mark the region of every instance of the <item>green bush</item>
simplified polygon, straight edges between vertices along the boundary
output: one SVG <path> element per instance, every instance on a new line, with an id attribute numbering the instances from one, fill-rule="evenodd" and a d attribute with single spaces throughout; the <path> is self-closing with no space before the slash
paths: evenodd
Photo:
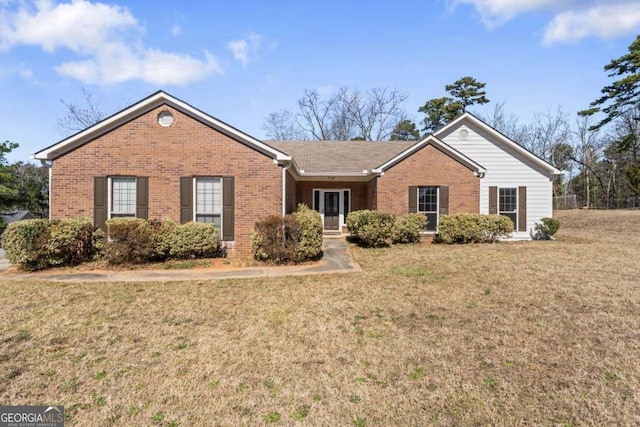
<path id="1" fill-rule="evenodd" d="M 25 270 L 38 270 L 56 266 L 62 266 L 75 265 L 88 260 L 93 256 L 94 250 L 91 221 L 87 218 L 56 220 L 34 219 L 17 221 L 9 225 L 3 234 L 2 245 L 6 251 L 9 261 Z"/>
<path id="2" fill-rule="evenodd" d="M 351 236 L 361 242 L 364 246 L 373 247 L 378 247 L 386 245 L 388 241 L 392 236 L 393 226 L 395 222 L 395 216 L 391 214 L 386 214 L 371 210 L 361 210 L 349 213 L 347 217 L 346 224 Z"/>
<path id="3" fill-rule="evenodd" d="M 553 218 L 546 217 L 541 219 L 542 223 L 535 223 L 534 229 L 531 233 L 531 237 L 535 240 L 548 240 L 552 239 L 552 237 L 558 230 L 560 226 L 560 220 Z"/>
<path id="4" fill-rule="evenodd" d="M 512 233 L 514 228 L 513 222 L 507 217 L 498 215 L 470 214 L 459 214 L 454 216 L 442 215 L 439 220 L 438 231 L 433 241 L 450 244 L 457 243 L 489 243 L 497 241 L 500 238 L 505 237 Z"/>
<path id="5" fill-rule="evenodd" d="M 426 227 L 427 223 L 427 219 L 424 214 L 412 213 L 414 214 L 409 214 L 403 217 L 397 218 L 393 227 L 392 239 L 393 243 L 416 243 L 420 241 L 420 234 Z"/>
<path id="6" fill-rule="evenodd" d="M 281 264 L 292 262 L 297 262 L 297 246 L 302 234 L 302 226 L 295 216 L 291 215 L 281 216 L 274 215 L 256 222 L 252 236 L 251 242 L 254 255 L 256 259 Z"/>
<path id="7" fill-rule="evenodd" d="M 153 227 L 154 231 L 154 237 L 153 235 L 155 255 L 158 260 L 166 260 L 171 256 L 170 252 L 175 240 L 175 235 L 179 225 L 169 219 L 164 219 L 160 221 L 156 221 L 156 223 Z"/>
<path id="8" fill-rule="evenodd" d="M 296 246 L 296 262 L 301 262 L 310 259 L 316 259 L 320 254 L 322 249 L 323 237 L 322 220 L 319 213 L 311 209 L 304 204 L 299 204 L 294 216 L 301 225 L 301 233 L 300 240 Z"/>
<path id="9" fill-rule="evenodd" d="M 77 219 L 51 220 L 49 226 L 44 247 L 48 261 L 50 266 L 61 266 L 76 265 L 92 259 L 94 252 L 93 227 L 91 220 L 88 218 L 81 218 Z"/>
<path id="10" fill-rule="evenodd" d="M 105 243 L 102 255 L 109 263 L 114 265 L 128 263 L 143 263 L 158 259 L 156 248 L 155 227 L 147 220 L 138 218 L 128 217 L 126 218 L 114 218 L 106 221 L 108 239 Z"/>
<path id="11" fill-rule="evenodd" d="M 220 257 L 222 254 L 222 242 L 220 238 L 218 229 L 212 224 L 207 224 L 195 222 L 191 222 L 172 228 L 167 226 L 163 227 L 163 231 L 169 235 L 169 257 L 175 259 L 190 259 Z"/>
<path id="12" fill-rule="evenodd" d="M 42 219 L 28 219 L 30 220 L 17 221 L 12 223 L 7 226 L 3 234 L 1 244 L 5 251 L 8 259 L 11 263 L 19 266 L 19 268 L 26 270 L 37 270 L 45 268 L 48 266 L 42 244 L 46 238 L 46 234 L 49 227 L 49 221 Z"/>

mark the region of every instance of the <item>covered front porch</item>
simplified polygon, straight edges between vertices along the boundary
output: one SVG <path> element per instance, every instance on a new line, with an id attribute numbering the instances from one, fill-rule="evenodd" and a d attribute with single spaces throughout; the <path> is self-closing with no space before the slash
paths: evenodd
<path id="1" fill-rule="evenodd" d="M 376 178 L 374 177 L 366 181 L 352 181 L 334 179 L 309 181 L 296 181 L 292 179 L 287 182 L 287 187 L 294 187 L 294 189 L 287 188 L 291 200 L 287 201 L 288 211 L 292 212 L 298 204 L 303 203 L 320 213 L 323 225 L 323 229 L 326 234 L 346 234 L 346 219 L 349 212 L 366 209 L 375 209 L 375 198 Z"/>

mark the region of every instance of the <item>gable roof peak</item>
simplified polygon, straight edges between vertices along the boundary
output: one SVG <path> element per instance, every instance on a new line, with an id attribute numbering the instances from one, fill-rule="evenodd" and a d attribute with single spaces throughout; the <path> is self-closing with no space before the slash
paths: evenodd
<path id="1" fill-rule="evenodd" d="M 40 160 L 54 160 L 100 136 L 101 136 L 146 113 L 161 105 L 166 104 L 186 115 L 191 117 L 212 128 L 276 160 L 291 160 L 289 156 L 242 131 L 200 110 L 162 90 L 159 90 L 93 125 L 50 146 L 34 154 L 32 158 Z"/>

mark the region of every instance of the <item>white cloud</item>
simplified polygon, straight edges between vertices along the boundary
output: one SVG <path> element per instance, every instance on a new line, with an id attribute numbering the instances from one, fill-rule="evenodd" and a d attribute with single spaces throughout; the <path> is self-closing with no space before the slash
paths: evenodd
<path id="1" fill-rule="evenodd" d="M 249 56 L 257 53 L 261 46 L 262 40 L 262 35 L 254 33 L 250 33 L 246 38 L 237 40 L 230 41 L 227 45 L 227 49 L 232 52 L 233 58 L 241 62 L 243 66 L 247 66 L 249 62 Z"/>
<path id="2" fill-rule="evenodd" d="M 0 10 L 0 50 L 7 50 L 20 45 L 38 46 L 49 53 L 62 49 L 71 50 L 83 59 L 63 63 L 55 67 L 58 73 L 89 83 L 111 84 L 132 80 L 139 80 L 156 84 L 183 84 L 200 79 L 211 74 L 220 74 L 222 70 L 217 61 L 210 53 L 204 51 L 204 60 L 189 55 L 162 51 L 144 46 L 140 38 L 143 31 L 138 22 L 126 8 L 83 0 L 73 0 L 69 3 L 56 4 L 49 0 L 40 0 L 34 3 L 18 2 L 19 6 L 13 10 Z"/>
<path id="3" fill-rule="evenodd" d="M 232 52 L 234 59 L 239 60 L 245 67 L 248 62 L 248 43 L 244 40 L 236 40 L 234 41 L 230 41 L 227 46 L 230 51 Z"/>
<path id="4" fill-rule="evenodd" d="M 559 42 L 576 41 L 589 36 L 593 36 L 606 39 L 632 34 L 640 28 L 640 0 L 500 0 L 449 0 L 452 9 L 461 4 L 472 5 L 479 14 L 484 25 L 489 28 L 503 24 L 521 14 L 543 11 L 551 11 L 555 14 L 546 27 L 543 42 L 548 45 Z"/>
<path id="5" fill-rule="evenodd" d="M 520 14 L 563 4 L 569 3 L 571 0 L 452 0 L 453 8 L 459 4 L 468 4 L 473 6 L 480 15 L 483 22 L 487 27 L 492 27 L 508 21 Z"/>
<path id="6" fill-rule="evenodd" d="M 599 5 L 580 10 L 570 10 L 558 13 L 548 25 L 545 32 L 543 43 L 548 44 L 559 42 L 574 42 L 589 36 L 594 36 L 605 39 L 632 34 L 640 28 L 640 4 L 636 1 L 615 4 Z"/>

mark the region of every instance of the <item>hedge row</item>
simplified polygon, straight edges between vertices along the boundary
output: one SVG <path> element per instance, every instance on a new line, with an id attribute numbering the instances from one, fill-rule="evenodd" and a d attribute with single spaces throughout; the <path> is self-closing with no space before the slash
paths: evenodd
<path id="1" fill-rule="evenodd" d="M 371 210 L 362 210 L 351 212 L 347 217 L 346 224 L 351 236 L 365 246 L 372 247 L 378 247 L 386 245 L 390 239 L 394 243 L 415 243 L 420 241 L 420 233 L 423 231 L 427 224 L 426 216 L 421 214 L 409 214 L 403 217 L 397 218 L 393 215 Z"/>
<path id="2" fill-rule="evenodd" d="M 507 236 L 512 233 L 514 229 L 514 225 L 511 219 L 507 217 L 499 215 L 471 214 L 459 214 L 454 216 L 444 215 L 441 216 L 438 226 L 438 233 L 434 236 L 434 241 L 442 243 L 452 244 L 457 243 L 488 243 L 495 242 L 499 239 Z"/>
<path id="3" fill-rule="evenodd" d="M 105 259 L 109 264 L 140 263 L 173 259 L 186 259 L 224 256 L 224 249 L 217 229 L 211 224 L 190 223 L 179 225 L 169 220 L 147 220 L 135 218 L 120 218 L 107 220 L 107 233 L 100 229 L 95 231 L 89 218 L 53 220 L 37 219 L 18 221 L 9 225 L 3 235 L 1 243 L 10 262 L 25 270 L 38 270 L 56 266 L 68 266 L 75 265 L 98 258 Z"/>
<path id="4" fill-rule="evenodd" d="M 33 219 L 17 221 L 8 225 L 2 236 L 1 246 L 5 249 L 7 257 L 12 264 L 16 264 L 25 270 L 38 270 L 56 266 L 73 265 L 92 259 L 94 252 L 93 226 L 88 218 L 57 220 Z"/>
<path id="5" fill-rule="evenodd" d="M 369 210 L 353 211 L 347 217 L 346 224 L 352 238 L 358 240 L 362 245 L 370 247 L 378 247 L 386 245 L 390 241 L 394 243 L 415 243 L 420 241 L 420 236 L 427 224 L 426 216 L 421 214 L 409 214 L 403 217 L 396 218 L 392 215 Z M 438 232 L 434 237 L 434 242 L 445 243 L 462 243 L 493 242 L 513 232 L 513 222 L 507 217 L 496 215 L 468 214 L 460 214 L 455 216 L 441 215 L 438 227 Z"/>
<path id="6" fill-rule="evenodd" d="M 293 215 L 279 216 L 275 215 L 256 222 L 251 240 L 254 257 L 259 260 L 272 262 L 276 264 L 297 263 L 317 258 L 321 252 L 322 244 L 322 223 L 320 215 L 316 211 L 309 209 L 305 204 L 300 204 Z"/>

